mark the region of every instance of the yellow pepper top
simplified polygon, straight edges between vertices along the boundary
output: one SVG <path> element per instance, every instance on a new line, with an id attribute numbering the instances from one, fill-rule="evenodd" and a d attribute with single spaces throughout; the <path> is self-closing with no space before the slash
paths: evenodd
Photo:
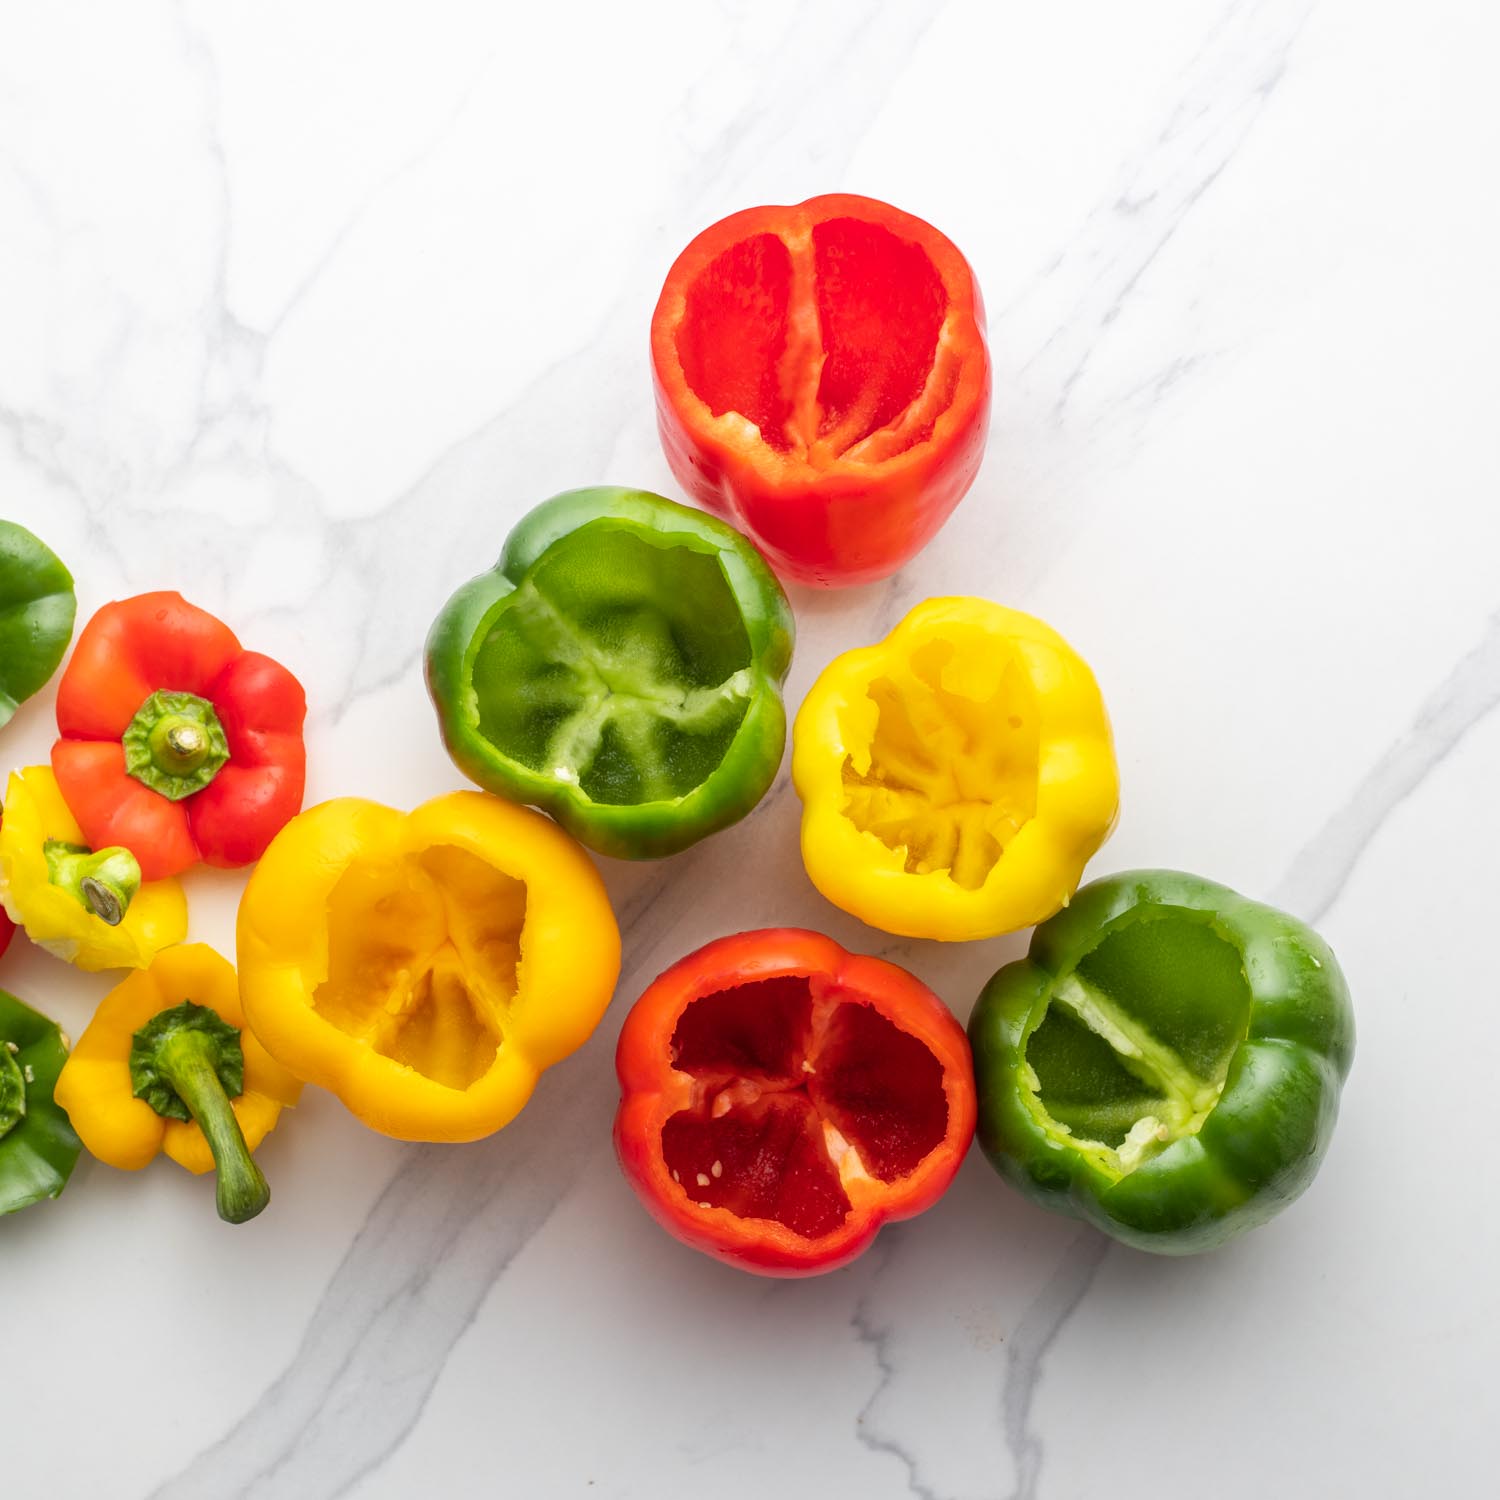
<path id="1" fill-rule="evenodd" d="M 1087 861 L 1107 837 L 1118 814 L 1118 777 L 1108 721 L 1097 684 L 1087 665 L 1050 627 L 1033 617 L 978 598 L 932 598 L 916 606 L 883 642 L 839 656 L 817 679 L 801 707 L 794 728 L 793 780 L 804 805 L 801 834 L 802 857 L 813 883 L 831 902 L 881 930 L 912 937 L 965 941 L 993 936 L 1043 920 L 1069 901 Z"/>
<path id="2" fill-rule="evenodd" d="M 408 814 L 360 798 L 333 800 L 299 814 L 277 836 L 248 883 L 239 913 L 238 952 L 247 1013 L 264 1045 L 298 1076 L 332 1090 L 368 1126 L 399 1139 L 469 1141 L 501 1128 L 524 1106 L 541 1071 L 576 1050 L 590 1036 L 610 1000 L 619 971 L 620 937 L 600 875 L 574 840 L 550 820 L 481 792 L 458 792 L 434 799 Z"/>
<path id="3" fill-rule="evenodd" d="M 145 969 L 130 975 L 105 997 L 62 1070 L 55 1093 L 88 1151 L 109 1165 L 129 1171 L 144 1168 L 160 1151 L 196 1175 L 216 1166 L 210 1144 L 197 1120 L 166 1117 L 133 1092 L 132 1045 L 136 1034 L 156 1017 L 188 1001 L 212 1011 L 229 1027 L 238 1029 L 243 1059 L 243 1091 L 228 1100 L 247 1149 L 253 1152 L 276 1123 L 282 1108 L 296 1104 L 302 1085 L 269 1055 L 246 1026 L 234 967 L 209 946 L 194 943 L 166 949 Z"/>
<path id="4" fill-rule="evenodd" d="M 173 878 L 140 885 L 139 867 L 127 850 L 89 850 L 49 767 L 37 766 L 10 774 L 0 828 L 0 903 L 31 939 L 59 958 L 88 971 L 145 967 L 162 948 L 182 941 L 187 931 L 187 903 L 179 882 Z"/>

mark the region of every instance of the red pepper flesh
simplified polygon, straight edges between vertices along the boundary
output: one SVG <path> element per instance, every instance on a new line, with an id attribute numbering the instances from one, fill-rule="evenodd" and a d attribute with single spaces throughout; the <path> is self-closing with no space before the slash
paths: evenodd
<path id="1" fill-rule="evenodd" d="M 92 847 L 126 846 L 135 856 L 146 881 L 175 875 L 202 861 L 221 867 L 238 867 L 258 859 L 278 831 L 301 807 L 305 781 L 305 695 L 295 676 L 270 658 L 244 650 L 230 628 L 173 592 L 158 592 L 104 605 L 83 631 L 59 686 L 57 717 L 61 737 L 53 747 L 52 764 L 64 797 Z M 129 774 L 122 737 L 146 702 L 157 692 L 193 694 L 211 707 L 227 741 L 228 759 L 201 789 L 175 801 Z"/>
<path id="2" fill-rule="evenodd" d="M 792 207 L 759 207 L 736 213 L 701 232 L 681 254 L 667 276 L 652 322 L 651 339 L 659 429 L 676 480 L 700 503 L 727 516 L 752 536 L 778 570 L 797 581 L 828 586 L 869 582 L 896 571 L 929 541 L 968 490 L 982 458 L 989 417 L 990 375 L 980 294 L 963 255 L 933 226 L 875 199 L 829 194 Z"/>
<path id="3" fill-rule="evenodd" d="M 4 955 L 14 936 L 16 928 L 3 906 L 0 906 L 0 956 Z M 3 822 L 3 815 L 0 815 L 0 822 Z"/>
<path id="4" fill-rule="evenodd" d="M 848 953 L 824 935 L 797 929 L 768 929 L 719 939 L 680 961 L 649 986 L 624 1023 L 616 1053 L 622 1096 L 615 1127 L 616 1150 L 627 1178 L 658 1223 L 683 1242 L 738 1267 L 777 1277 L 818 1274 L 845 1264 L 866 1250 L 882 1223 L 915 1215 L 937 1200 L 952 1180 L 973 1137 L 976 1105 L 971 1059 L 964 1032 L 932 991 L 893 963 Z"/>

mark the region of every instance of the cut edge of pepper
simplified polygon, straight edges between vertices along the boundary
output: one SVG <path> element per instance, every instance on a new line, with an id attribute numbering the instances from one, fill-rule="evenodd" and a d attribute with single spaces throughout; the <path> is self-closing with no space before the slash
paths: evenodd
<path id="1" fill-rule="evenodd" d="M 531 783 L 535 794 L 570 805 L 580 816 L 601 809 L 641 809 L 678 806 L 701 792 L 721 770 L 729 751 L 700 783 L 684 792 L 651 796 L 635 802 L 604 802 L 590 795 L 581 784 L 590 771 L 604 727 L 622 718 L 632 722 L 647 715 L 682 724 L 704 717 L 719 702 L 745 705 L 736 722 L 735 739 L 739 738 L 762 679 L 753 643 L 747 640 L 747 660 L 717 683 L 676 693 L 642 691 L 650 684 L 637 684 L 623 691 L 610 680 L 610 673 L 628 669 L 632 664 L 597 661 L 597 648 L 590 644 L 581 653 L 599 677 L 603 691 L 592 692 L 587 707 L 564 722 L 548 744 L 550 765 L 533 767 L 483 730 L 474 673 L 478 657 L 504 615 L 540 608 L 550 619 L 566 626 L 566 617 L 535 581 L 536 569 L 559 543 L 593 528 L 622 533 L 662 551 L 685 550 L 716 562 L 730 596 L 743 605 L 735 579 L 724 561 L 724 548 L 690 531 L 659 533 L 626 519 L 601 514 L 548 544 L 510 588 L 489 603 L 474 627 L 462 659 L 460 689 L 464 718 L 469 728 L 517 783 Z M 551 752 L 566 731 L 592 716 L 597 720 L 595 742 L 581 764 L 561 764 Z M 617 696 L 631 700 L 632 712 L 603 714 L 603 706 Z"/>
<path id="2" fill-rule="evenodd" d="M 1232 1046 L 1226 1052 L 1218 1081 L 1201 1079 L 1183 1060 L 1124 1012 L 1098 987 L 1079 977 L 1076 969 L 1112 935 L 1141 922 L 1168 920 L 1182 910 L 1162 911 L 1133 906 L 1101 930 L 1096 941 L 1063 972 L 1054 976 L 1034 1007 L 1020 1039 L 1017 1073 L 1022 1101 L 1040 1131 L 1053 1143 L 1083 1157 L 1114 1183 L 1123 1180 L 1175 1142 L 1198 1135 L 1220 1101 L 1234 1057 L 1249 1038 L 1249 1013 Z M 1060 1002 L 1066 1011 L 1109 1045 L 1120 1065 L 1146 1083 L 1159 1085 L 1172 1108 L 1170 1121 L 1148 1113 L 1138 1118 L 1118 1146 L 1075 1134 L 1067 1124 L 1054 1118 L 1041 1099 L 1041 1082 L 1027 1055 L 1029 1043 L 1056 1003 Z M 1244 944 L 1217 917 L 1209 916 L 1203 923 L 1239 955 L 1244 975 Z"/>
<path id="3" fill-rule="evenodd" d="M 836 1011 L 847 1005 L 865 1006 L 897 1032 L 916 1040 L 938 1063 L 948 1125 L 910 1170 L 887 1178 L 868 1168 L 859 1149 L 809 1097 L 808 1104 L 817 1121 L 822 1150 L 848 1205 L 837 1225 L 822 1235 L 809 1236 L 773 1216 L 740 1213 L 728 1205 L 702 1201 L 670 1166 L 663 1151 L 659 1158 L 669 1189 L 681 1198 L 683 1208 L 695 1214 L 724 1214 L 737 1223 L 765 1226 L 814 1255 L 822 1247 L 837 1245 L 868 1232 L 867 1218 L 879 1208 L 869 1200 L 872 1193 L 900 1194 L 929 1172 L 933 1157 L 950 1137 L 952 1104 L 947 1064 L 928 1038 L 904 1026 L 871 997 L 853 990 L 826 971 L 813 968 L 779 971 L 772 975 L 750 976 L 690 994 L 674 1016 L 671 1036 L 692 1004 L 756 983 L 756 977 L 802 980 L 808 984 L 810 1003 L 807 1030 L 797 1058 L 805 1082 L 790 1089 L 736 1075 L 738 1080 L 714 1094 L 711 1103 L 702 1077 L 677 1067 L 674 1053 L 670 1074 L 678 1086 L 662 1095 L 657 1132 L 680 1112 L 715 1118 L 771 1094 L 794 1092 L 817 1072 L 816 1062 Z"/>
<path id="4" fill-rule="evenodd" d="M 925 449 L 945 443 L 985 399 L 988 386 L 988 354 L 982 313 L 971 266 L 950 239 L 934 226 L 883 201 L 835 193 L 771 209 L 780 219 L 753 223 L 766 209 L 744 210 L 710 226 L 693 239 L 671 268 L 653 319 L 653 349 L 659 373 L 670 357 L 672 398 L 692 405 L 699 434 L 734 452 L 754 451 L 762 469 L 837 483 L 895 469 L 917 461 Z M 922 251 L 942 285 L 946 301 L 926 376 L 905 406 L 878 427 L 838 444 L 835 440 L 850 421 L 848 413 L 831 433 L 807 435 L 810 414 L 822 410 L 816 399 L 818 380 L 795 379 L 786 367 L 790 353 L 799 352 L 818 377 L 826 360 L 810 265 L 814 227 L 844 218 L 875 226 Z M 790 446 L 778 449 L 755 420 L 731 406 L 718 413 L 693 383 L 683 363 L 679 342 L 687 313 L 687 293 L 723 253 L 756 234 L 771 234 L 785 245 L 792 262 L 793 282 L 805 304 L 789 313 L 790 330 L 777 375 L 790 408 L 783 430 Z M 974 328 L 979 358 L 959 347 L 964 326 Z M 837 203 L 840 211 L 817 217 L 810 210 Z M 902 232 L 909 226 L 924 228 L 934 241 Z"/>

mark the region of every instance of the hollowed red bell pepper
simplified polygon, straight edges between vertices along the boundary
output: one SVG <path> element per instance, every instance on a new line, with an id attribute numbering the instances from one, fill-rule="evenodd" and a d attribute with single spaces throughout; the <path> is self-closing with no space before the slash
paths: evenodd
<path id="1" fill-rule="evenodd" d="M 57 716 L 61 737 L 53 747 L 52 765 L 64 798 L 92 848 L 123 846 L 134 855 L 147 882 L 175 875 L 201 861 L 230 868 L 254 862 L 301 805 L 305 779 L 305 692 L 288 670 L 265 655 L 244 650 L 226 625 L 173 592 L 157 592 L 105 605 L 86 626 L 59 686 Z"/>
<path id="2" fill-rule="evenodd" d="M 769 929 L 718 939 L 680 961 L 649 986 L 624 1023 L 616 1056 L 622 1092 L 614 1138 L 624 1173 L 647 1208 L 666 1230 L 695 1249 L 760 1275 L 803 1276 L 832 1270 L 864 1252 L 883 1223 L 915 1215 L 935 1202 L 951 1183 L 974 1134 L 976 1101 L 970 1053 L 963 1031 L 933 992 L 893 963 L 850 954 L 825 936 L 799 929 Z"/>
<path id="3" fill-rule="evenodd" d="M 736 213 L 700 233 L 673 263 L 654 313 L 651 340 L 660 434 L 673 475 L 696 500 L 739 523 L 786 576 L 818 585 L 861 584 L 893 573 L 929 541 L 970 487 L 982 457 L 988 424 L 990 376 L 981 299 L 968 264 L 950 241 L 929 224 L 879 201 L 851 195 L 827 195 L 790 207 L 759 207 Z"/>

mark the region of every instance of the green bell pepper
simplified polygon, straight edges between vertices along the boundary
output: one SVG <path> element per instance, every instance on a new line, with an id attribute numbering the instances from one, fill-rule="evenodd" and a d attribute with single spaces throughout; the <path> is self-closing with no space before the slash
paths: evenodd
<path id="1" fill-rule="evenodd" d="M 1079 890 L 1069 906 L 1036 928 L 1028 956 L 1001 969 L 983 990 L 969 1024 L 979 1093 L 979 1140 L 1001 1176 L 1038 1204 L 1087 1221 L 1136 1248 L 1175 1255 L 1210 1249 L 1271 1218 L 1307 1187 L 1327 1149 L 1354 1047 L 1354 1023 L 1345 979 L 1329 947 L 1302 921 L 1195 876 L 1169 871 L 1134 871 L 1098 880 Z"/>
<path id="2" fill-rule="evenodd" d="M 24 1208 L 40 1200 L 57 1197 L 65 1187 L 82 1147 L 62 1107 L 54 1099 L 54 1087 L 68 1055 L 68 1045 L 58 1026 L 5 991 L 0 991 L 0 1216 Z"/>
<path id="3" fill-rule="evenodd" d="M 16 523 L 0 520 L 0 728 L 7 724 L 21 703 L 45 685 L 58 667 L 71 639 L 77 609 L 71 573 L 36 536 Z"/>
<path id="4" fill-rule="evenodd" d="M 566 492 L 536 507 L 511 532 L 497 567 L 463 586 L 440 612 L 426 643 L 426 678 L 449 753 L 462 771 L 485 789 L 545 809 L 581 841 L 600 852 L 631 859 L 670 855 L 745 816 L 776 777 L 786 737 L 781 688 L 790 663 L 794 626 L 786 595 L 753 544 L 723 522 L 649 492 L 602 487 Z"/>

